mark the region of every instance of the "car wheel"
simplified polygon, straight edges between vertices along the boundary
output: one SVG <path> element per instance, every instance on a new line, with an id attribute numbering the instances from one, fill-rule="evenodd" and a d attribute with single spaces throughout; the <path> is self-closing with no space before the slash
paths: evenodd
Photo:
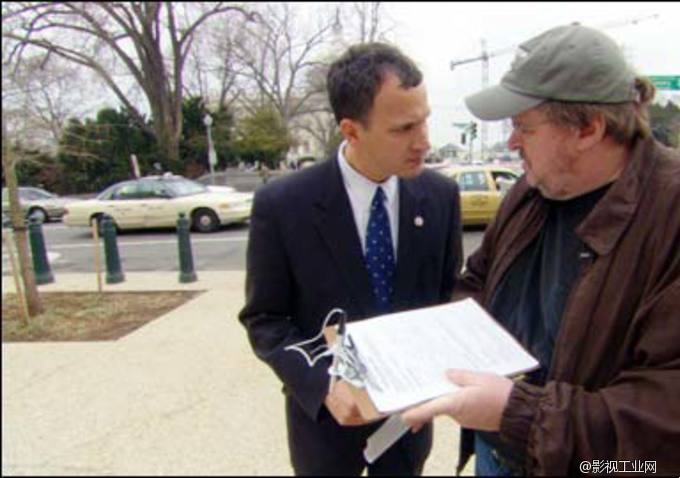
<path id="1" fill-rule="evenodd" d="M 47 214 L 45 210 L 39 207 L 35 207 L 30 210 L 28 214 L 29 219 L 34 218 L 39 221 L 40 224 L 47 222 L 48 218 Z"/>
<path id="2" fill-rule="evenodd" d="M 208 232 L 212 232 L 217 230 L 220 224 L 219 219 L 215 212 L 209 209 L 200 209 L 195 211 L 192 215 L 192 224 L 195 230 L 203 233 Z"/>

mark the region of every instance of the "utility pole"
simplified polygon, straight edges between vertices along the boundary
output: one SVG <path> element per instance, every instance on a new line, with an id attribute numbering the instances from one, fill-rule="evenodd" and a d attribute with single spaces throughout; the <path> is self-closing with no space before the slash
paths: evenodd
<path id="1" fill-rule="evenodd" d="M 489 65 L 487 47 L 487 43 L 485 39 L 481 39 L 482 57 L 482 84 L 488 86 L 489 82 Z M 488 122 L 484 121 L 481 124 L 481 131 L 480 150 L 481 160 L 485 161 L 487 156 L 486 153 L 486 148 L 488 136 Z M 474 128 L 475 135 L 476 137 L 476 124 Z"/>
<path id="2" fill-rule="evenodd" d="M 481 55 L 474 57 L 450 62 L 450 69 L 452 70 L 457 66 L 469 63 L 480 61 L 482 62 L 482 87 L 487 88 L 489 84 L 489 59 L 515 50 L 514 46 L 491 52 L 488 52 L 487 47 L 487 43 L 485 39 L 481 39 Z M 486 156 L 486 147 L 488 139 L 488 127 L 487 122 L 482 122 L 480 143 L 481 157 L 483 161 Z"/>
<path id="3" fill-rule="evenodd" d="M 469 123 L 469 128 L 470 134 L 469 132 L 470 142 L 470 162 L 472 162 L 473 143 L 477 136 L 477 123 L 473 121 Z M 481 159 L 484 160 L 484 158 L 482 155 Z"/>
<path id="4" fill-rule="evenodd" d="M 454 123 L 453 125 L 458 129 L 462 130 L 461 137 L 461 144 L 465 145 L 467 139 L 468 143 L 469 153 L 469 158 L 468 162 L 472 163 L 473 148 L 473 144 L 474 140 L 477 136 L 477 124 L 473 121 L 465 123 Z"/>

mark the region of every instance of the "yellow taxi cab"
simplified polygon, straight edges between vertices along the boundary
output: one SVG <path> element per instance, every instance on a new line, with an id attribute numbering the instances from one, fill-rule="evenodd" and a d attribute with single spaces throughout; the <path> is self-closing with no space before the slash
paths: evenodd
<path id="1" fill-rule="evenodd" d="M 521 175 L 512 169 L 507 167 L 492 165 L 471 165 L 469 166 L 456 166 L 440 170 L 441 173 L 455 180 L 459 186 L 461 198 L 461 212 L 463 225 L 485 225 L 492 221 L 497 212 L 504 194 Z"/>

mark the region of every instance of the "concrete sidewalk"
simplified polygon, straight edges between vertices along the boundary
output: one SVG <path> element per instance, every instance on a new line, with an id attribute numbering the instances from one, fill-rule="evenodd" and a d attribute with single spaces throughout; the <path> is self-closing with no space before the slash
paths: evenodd
<path id="1" fill-rule="evenodd" d="M 126 273 L 126 282 L 105 286 L 105 290 L 206 290 L 200 296 L 117 341 L 78 343 L 42 343 L 2 344 L 2 475 L 292 475 L 287 452 L 285 423 L 280 382 L 266 365 L 255 359 L 237 315 L 244 302 L 244 273 L 240 271 L 198 271 L 199 281 L 189 284 L 178 284 L 178 273 Z M 450 419 L 436 419 L 434 448 L 425 468 L 426 475 L 453 475 L 457 458 L 458 429 Z M 96 280 L 93 274 L 57 274 L 55 283 L 40 287 L 40 291 L 96 290 Z M 3 292 L 14 291 L 11 276 L 2 276 Z"/>

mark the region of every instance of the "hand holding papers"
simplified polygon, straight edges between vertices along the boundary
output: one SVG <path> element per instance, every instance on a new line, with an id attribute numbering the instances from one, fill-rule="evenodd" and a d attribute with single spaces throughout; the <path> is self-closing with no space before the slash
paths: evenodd
<path id="1" fill-rule="evenodd" d="M 378 413 L 385 414 L 393 413 L 427 400 L 452 392 L 458 388 L 445 376 L 445 371 L 451 368 L 508 375 L 524 372 L 537 367 L 539 363 L 530 355 L 471 298 L 459 302 L 381 316 L 376 318 L 347 324 L 346 333 L 355 346 L 356 358 L 365 368 L 364 382 L 365 390 Z"/>
<path id="2" fill-rule="evenodd" d="M 487 372 L 494 382 L 493 393 L 479 395 L 494 400 L 499 396 L 495 385 L 502 385 L 507 392 L 509 380 L 496 375 L 512 375 L 531 370 L 538 366 L 538 362 L 530 355 L 471 298 L 459 302 L 385 315 L 371 319 L 346 324 L 344 333 L 336 340 L 337 330 L 326 326 L 322 332 L 331 348 L 322 355 L 332 352 L 335 363 L 328 372 L 348 382 L 362 416 L 367 420 L 380 418 L 435 398 L 442 398 L 424 404 L 404 414 L 405 421 L 398 415 L 391 416 L 369 439 L 364 455 L 370 463 L 376 459 L 412 426 L 419 426 L 436 414 L 444 413 L 451 395 L 441 397 L 459 389 L 446 375 L 448 369 L 463 369 L 476 376 L 475 372 Z M 473 389 L 474 393 L 483 392 L 492 382 L 488 381 Z M 500 384 L 495 379 L 505 381 Z"/>
<path id="3" fill-rule="evenodd" d="M 415 432 L 437 415 L 448 415 L 465 428 L 487 431 L 499 431 L 502 415 L 513 387 L 513 381 L 503 376 L 485 372 L 476 372 L 461 370 L 449 370 L 446 376 L 460 387 L 456 392 L 442 396 L 416 406 L 403 413 L 401 417 Z"/>

